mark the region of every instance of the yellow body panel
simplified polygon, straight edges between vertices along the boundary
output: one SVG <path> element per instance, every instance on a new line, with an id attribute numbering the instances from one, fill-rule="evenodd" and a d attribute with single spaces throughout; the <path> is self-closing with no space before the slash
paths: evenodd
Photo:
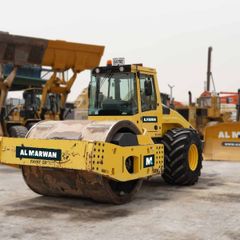
<path id="1" fill-rule="evenodd" d="M 240 122 L 234 122 L 230 123 L 223 123 L 217 124 L 213 126 L 206 127 L 205 132 L 204 155 L 204 159 L 207 160 L 225 160 L 240 161 Z"/>
<path id="2" fill-rule="evenodd" d="M 151 137 L 160 137 L 164 135 L 167 131 L 173 128 L 181 127 L 186 128 L 190 128 L 191 126 L 182 116 L 172 109 L 169 114 L 165 115 L 166 114 L 159 114 L 159 110 L 150 110 L 152 111 L 144 112 L 131 116 L 107 116 L 107 121 L 108 120 L 128 120 L 134 123 L 138 128 L 141 132 L 142 134 L 146 134 L 150 136 Z M 158 122 L 156 123 L 142 123 L 142 122 L 141 118 L 145 116 L 157 116 L 158 118 Z M 101 121 L 105 121 L 106 117 L 100 116 L 88 116 L 88 120 Z M 154 130 L 155 125 L 157 130 Z"/>
<path id="3" fill-rule="evenodd" d="M 118 146 L 110 143 L 102 142 L 74 141 L 76 140 L 53 140 L 31 139 L 11 138 L 3 137 L 0 141 L 1 143 L 0 154 L 1 152 L 0 161 L 3 164 L 15 166 L 17 165 L 21 166 L 25 165 L 30 166 L 71 169 L 82 170 L 94 172 L 119 181 L 126 181 L 146 177 L 159 173 L 163 170 L 164 148 L 162 144 L 150 144 L 137 146 L 125 147 Z M 53 156 L 54 150 L 61 150 L 61 160 L 49 160 L 46 156 L 43 156 L 46 151 Z M 134 173 L 129 173 L 126 168 L 125 162 L 128 157 L 134 157 Z M 149 167 L 144 167 L 144 157 L 150 156 L 154 155 L 154 165 Z M 21 156 L 17 155 L 17 148 L 21 147 Z M 30 151 L 35 151 L 30 153 Z"/>

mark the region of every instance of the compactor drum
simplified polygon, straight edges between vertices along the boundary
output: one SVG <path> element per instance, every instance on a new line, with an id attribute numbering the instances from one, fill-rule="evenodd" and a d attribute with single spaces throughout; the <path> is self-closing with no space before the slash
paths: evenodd
<path id="1" fill-rule="evenodd" d="M 22 169 L 24 178 L 29 187 L 34 191 L 42 195 L 55 196 L 66 196 L 90 198 L 98 201 L 120 203 L 130 200 L 132 196 L 140 188 L 142 181 L 141 179 L 123 182 L 115 181 L 94 173 L 83 171 L 63 169 L 55 169 L 36 167 L 23 166 Z M 27 136 L 28 138 L 47 139 L 56 139 L 83 140 L 92 141 L 113 142 L 119 145 L 130 146 L 137 145 L 137 140 L 136 136 L 139 132 L 137 128 L 130 121 L 105 121 L 101 122 L 87 121 L 66 121 L 62 122 L 49 121 L 39 123 L 31 129 Z M 124 143 L 118 140 L 119 132 L 123 129 L 129 131 Z"/>
<path id="2" fill-rule="evenodd" d="M 201 172 L 202 164 L 202 144 L 199 136 L 189 123 L 178 113 L 162 104 L 159 92 L 157 76 L 155 69 L 144 67 L 138 64 L 113 66 L 109 64 L 102 67 L 94 66 L 91 73 L 91 79 L 89 87 L 89 97 L 88 120 L 56 121 L 43 121 L 33 126 L 28 133 L 26 139 L 14 138 L 2 138 L 0 142 L 1 163 L 21 167 L 25 181 L 32 190 L 40 194 L 50 196 L 65 196 L 89 198 L 97 201 L 121 204 L 130 201 L 140 188 L 143 180 L 157 174 L 161 174 L 167 183 L 178 185 L 191 185 L 197 182 Z M 85 60 L 84 55 L 78 54 L 77 62 L 83 71 Z M 67 62 L 66 57 L 60 60 Z M 72 61 L 72 66 L 74 70 L 74 61 Z"/>

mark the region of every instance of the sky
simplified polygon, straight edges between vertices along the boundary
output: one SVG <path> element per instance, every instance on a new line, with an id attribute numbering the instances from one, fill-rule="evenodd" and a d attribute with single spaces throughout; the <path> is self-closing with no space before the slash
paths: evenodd
<path id="1" fill-rule="evenodd" d="M 193 98 L 197 97 L 203 92 L 207 68 L 207 50 L 208 46 L 213 46 L 212 59 L 212 70 L 217 91 L 237 91 L 240 85 L 240 0 L 234 0 L 158 0 L 124 0 L 120 1 L 106 0 L 90 0 L 86 1 L 78 0 L 47 0 L 36 1 L 28 0 L 10 0 L 1 2 L 0 30 L 9 32 L 11 34 L 30 36 L 55 40 L 56 39 L 90 44 L 105 45 L 105 51 L 100 64 L 105 65 L 107 60 L 116 57 L 124 57 L 127 64 L 136 63 L 143 63 L 144 66 L 156 68 L 161 92 L 170 93 L 168 84 L 174 85 L 173 94 L 176 100 L 187 102 L 189 89 L 193 94 Z M 83 88 L 88 85 L 90 78 L 90 71 L 85 71 L 80 74 L 71 91 L 68 100 L 74 101 Z"/>

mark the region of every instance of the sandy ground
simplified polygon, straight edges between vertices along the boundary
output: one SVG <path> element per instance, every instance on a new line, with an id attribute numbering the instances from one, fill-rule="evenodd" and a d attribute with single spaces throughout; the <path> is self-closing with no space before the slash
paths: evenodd
<path id="1" fill-rule="evenodd" d="M 19 170 L 0 166 L 0 240 L 11 239 L 59 239 L 95 239 L 99 240 L 116 239 L 133 239 L 142 240 L 159 239 L 163 240 L 168 239 L 180 240 L 187 239 L 193 240 L 198 239 L 240 239 L 240 163 L 232 162 L 204 162 L 204 166 L 199 183 L 191 187 L 173 187 L 166 185 L 160 177 L 156 177 L 151 180 L 145 182 L 141 191 L 131 203 L 119 206 L 95 203 L 91 201 L 79 199 L 53 198 L 43 197 L 31 192 L 26 185 Z"/>

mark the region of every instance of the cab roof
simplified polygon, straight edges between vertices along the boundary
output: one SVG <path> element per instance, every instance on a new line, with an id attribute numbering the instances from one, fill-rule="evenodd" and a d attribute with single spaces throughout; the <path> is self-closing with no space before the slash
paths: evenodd
<path id="1" fill-rule="evenodd" d="M 135 72 L 139 71 L 148 72 L 153 74 L 156 73 L 156 70 L 152 68 L 145 67 L 141 64 L 132 64 L 130 65 L 117 65 L 119 66 L 110 65 L 97 67 L 92 70 L 92 74 L 105 74 L 110 73 L 123 72 Z"/>

